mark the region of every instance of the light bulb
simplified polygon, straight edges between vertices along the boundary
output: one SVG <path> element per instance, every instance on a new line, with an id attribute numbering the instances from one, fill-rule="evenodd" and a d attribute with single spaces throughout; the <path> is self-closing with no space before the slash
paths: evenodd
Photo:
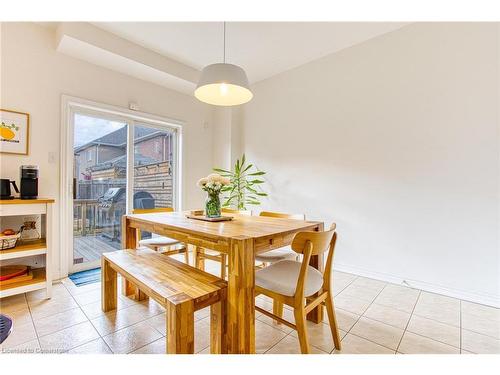
<path id="1" fill-rule="evenodd" d="M 228 93 L 228 86 L 224 83 L 223 82 L 220 86 L 220 93 L 222 96 L 226 96 Z"/>

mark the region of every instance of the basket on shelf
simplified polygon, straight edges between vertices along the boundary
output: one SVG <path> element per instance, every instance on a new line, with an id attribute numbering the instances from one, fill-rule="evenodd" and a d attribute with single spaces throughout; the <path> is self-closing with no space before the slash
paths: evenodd
<path id="1" fill-rule="evenodd" d="M 15 247 L 17 242 L 20 237 L 20 233 L 16 233 L 18 234 L 10 235 L 0 235 L 0 250 L 4 250 L 13 248 Z"/>

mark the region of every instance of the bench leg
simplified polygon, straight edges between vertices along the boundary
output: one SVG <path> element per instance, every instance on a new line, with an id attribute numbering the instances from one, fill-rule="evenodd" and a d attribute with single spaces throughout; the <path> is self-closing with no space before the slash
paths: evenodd
<path id="1" fill-rule="evenodd" d="M 194 306 L 193 301 L 191 301 L 175 305 L 171 303 L 167 304 L 167 312 L 166 316 L 167 324 L 166 334 L 167 338 L 167 354 L 194 354 Z"/>
<path id="2" fill-rule="evenodd" d="M 226 303 L 225 298 L 222 298 L 221 301 L 211 305 L 210 308 L 211 319 L 210 320 L 211 324 L 210 329 L 210 354 L 227 354 L 226 329 L 226 322 L 225 318 L 226 312 Z"/>
<path id="3" fill-rule="evenodd" d="M 103 257 L 101 259 L 101 298 L 102 310 L 105 312 L 116 309 L 117 305 L 117 272 L 113 269 L 108 261 Z"/>
<path id="4" fill-rule="evenodd" d="M 122 294 L 137 301 L 142 301 L 147 299 L 148 297 L 146 294 L 141 291 L 133 284 L 129 281 L 122 277 Z"/>

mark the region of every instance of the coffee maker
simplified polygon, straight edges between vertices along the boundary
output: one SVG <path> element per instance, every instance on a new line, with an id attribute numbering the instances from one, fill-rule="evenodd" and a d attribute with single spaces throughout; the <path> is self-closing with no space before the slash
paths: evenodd
<path id="1" fill-rule="evenodd" d="M 38 166 L 32 165 L 22 165 L 20 168 L 20 199 L 36 199 L 38 196 L 38 181 L 39 173 Z"/>

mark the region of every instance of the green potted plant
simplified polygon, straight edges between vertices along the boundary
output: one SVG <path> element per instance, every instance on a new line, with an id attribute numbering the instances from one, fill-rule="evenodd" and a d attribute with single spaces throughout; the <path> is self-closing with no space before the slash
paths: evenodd
<path id="1" fill-rule="evenodd" d="M 214 171 L 219 173 L 224 177 L 229 179 L 229 184 L 221 188 L 221 192 L 224 193 L 224 201 L 222 206 L 239 210 L 247 210 L 249 205 L 260 205 L 260 198 L 269 195 L 262 190 L 262 185 L 266 182 L 261 178 L 266 172 L 258 170 L 253 164 L 246 161 L 244 153 L 241 158 L 236 161 L 234 166 L 234 170 L 230 171 L 220 168 L 214 168 Z"/>

